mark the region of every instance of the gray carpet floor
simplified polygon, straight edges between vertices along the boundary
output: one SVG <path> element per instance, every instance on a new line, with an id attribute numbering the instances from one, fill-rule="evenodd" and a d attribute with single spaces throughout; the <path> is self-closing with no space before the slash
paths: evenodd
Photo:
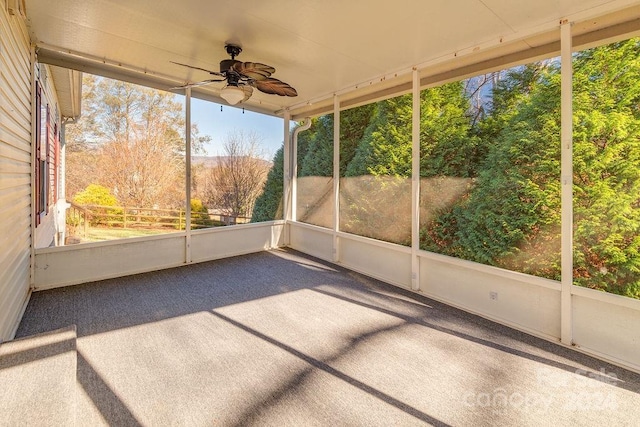
<path id="1" fill-rule="evenodd" d="M 77 425 L 161 426 L 166 425 L 215 426 L 361 426 L 459 425 L 468 426 L 561 426 L 640 425 L 640 375 L 335 266 L 291 250 L 278 250 L 37 293 L 33 294 L 17 335 L 25 336 L 77 324 Z"/>
<path id="2" fill-rule="evenodd" d="M 74 325 L 68 327 L 43 333 L 24 339 L 18 339 L 0 344 L 0 426 L 66 426 L 76 418 L 76 373 L 77 369 L 76 346 L 76 331 Z"/>

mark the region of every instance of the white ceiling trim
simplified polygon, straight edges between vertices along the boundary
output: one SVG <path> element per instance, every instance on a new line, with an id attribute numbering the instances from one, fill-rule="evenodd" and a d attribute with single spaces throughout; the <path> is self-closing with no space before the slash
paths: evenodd
<path id="1" fill-rule="evenodd" d="M 183 85 L 184 82 L 174 77 L 151 71 L 134 66 L 105 59 L 96 58 L 82 53 L 42 43 L 37 46 L 36 52 L 38 62 L 46 64 L 110 78 L 174 93 L 184 95 L 184 89 L 174 89 L 175 87 Z M 278 115 L 278 111 L 282 111 L 282 105 L 266 102 L 262 100 L 257 100 L 252 102 L 245 102 L 238 107 L 251 111 L 271 115 Z M 226 104 L 226 101 L 219 96 L 219 91 L 205 87 L 192 87 L 191 92 L 191 97 L 221 104 Z"/>

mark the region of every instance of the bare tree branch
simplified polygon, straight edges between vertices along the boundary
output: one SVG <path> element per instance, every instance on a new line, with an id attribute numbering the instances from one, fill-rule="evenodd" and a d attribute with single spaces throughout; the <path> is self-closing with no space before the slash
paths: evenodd
<path id="1" fill-rule="evenodd" d="M 218 164 L 210 172 L 208 178 L 209 184 L 204 192 L 209 205 L 214 207 L 224 214 L 237 217 L 251 217 L 255 202 L 263 186 L 271 164 L 264 159 L 263 153 L 260 148 L 260 139 L 256 133 L 245 133 L 241 131 L 236 131 L 227 135 L 224 145 L 224 156 L 220 156 Z"/>

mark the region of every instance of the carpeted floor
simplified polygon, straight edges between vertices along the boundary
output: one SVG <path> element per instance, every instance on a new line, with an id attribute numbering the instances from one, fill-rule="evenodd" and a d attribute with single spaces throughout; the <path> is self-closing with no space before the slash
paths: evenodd
<path id="1" fill-rule="evenodd" d="M 640 375 L 583 355 L 290 250 L 278 250 L 33 294 L 17 335 L 25 336 L 68 326 L 77 325 L 77 425 L 81 425 L 298 426 L 365 426 L 420 425 L 515 426 L 640 425 Z"/>
<path id="2" fill-rule="evenodd" d="M 22 339 L 5 342 L 0 345 L 0 426 L 65 426 L 76 417 L 76 333 L 74 325 Z"/>

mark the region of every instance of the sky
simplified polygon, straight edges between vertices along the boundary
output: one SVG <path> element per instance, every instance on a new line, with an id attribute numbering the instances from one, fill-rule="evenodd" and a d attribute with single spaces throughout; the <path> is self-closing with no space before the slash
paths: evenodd
<path id="1" fill-rule="evenodd" d="M 197 123 L 201 135 L 210 135 L 213 141 L 205 146 L 208 156 L 223 155 L 222 145 L 227 135 L 235 131 L 254 132 L 258 135 L 262 143 L 262 148 L 268 160 L 272 160 L 275 153 L 283 143 L 283 119 L 266 115 L 243 110 L 239 108 L 223 105 L 221 110 L 221 105 L 193 98 L 191 99 L 192 123 Z"/>

